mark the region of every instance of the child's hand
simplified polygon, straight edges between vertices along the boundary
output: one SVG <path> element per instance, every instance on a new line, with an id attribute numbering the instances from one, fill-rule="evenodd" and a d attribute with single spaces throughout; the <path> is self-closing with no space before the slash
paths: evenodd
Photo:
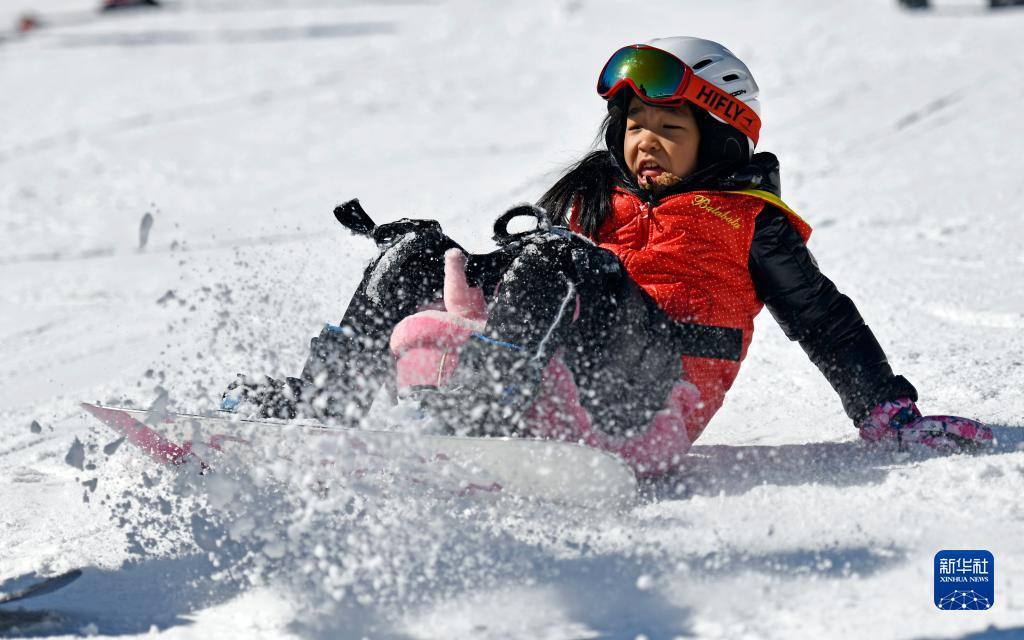
<path id="1" fill-rule="evenodd" d="M 878 443 L 889 441 L 895 442 L 901 451 L 911 444 L 919 444 L 936 450 L 953 451 L 976 448 L 991 443 L 993 436 L 990 428 L 976 421 L 956 416 L 922 416 L 912 399 L 904 397 L 882 403 L 873 408 L 867 417 L 859 425 L 861 438 Z"/>

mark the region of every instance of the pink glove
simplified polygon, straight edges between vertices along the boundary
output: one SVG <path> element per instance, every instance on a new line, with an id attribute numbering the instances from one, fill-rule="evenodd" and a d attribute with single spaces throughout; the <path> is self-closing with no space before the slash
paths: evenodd
<path id="1" fill-rule="evenodd" d="M 396 357 L 396 378 L 399 393 L 414 387 L 443 387 L 457 367 L 459 347 L 467 341 L 472 333 L 482 331 L 486 322 L 486 306 L 482 291 L 477 287 L 469 287 L 465 276 L 466 256 L 458 249 L 450 249 L 445 255 L 444 310 L 431 309 L 420 311 L 400 321 L 394 329 L 390 339 L 390 349 Z"/>
<path id="2" fill-rule="evenodd" d="M 921 444 L 933 449 L 947 451 L 971 449 L 992 443 L 993 435 L 990 428 L 976 421 L 956 416 L 922 416 L 914 402 L 905 397 L 878 404 L 859 425 L 860 434 L 863 439 L 873 442 L 895 441 L 901 450 L 909 444 Z"/>

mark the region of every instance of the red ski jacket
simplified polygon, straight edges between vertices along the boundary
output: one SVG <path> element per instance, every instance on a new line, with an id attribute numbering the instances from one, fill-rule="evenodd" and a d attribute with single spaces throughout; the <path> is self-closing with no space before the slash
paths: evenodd
<path id="1" fill-rule="evenodd" d="M 756 218 L 767 202 L 784 213 L 805 242 L 811 233 L 811 227 L 777 197 L 765 191 L 696 191 L 667 196 L 652 206 L 627 190 L 617 189 L 612 197 L 613 211 L 597 232 L 597 244 L 618 256 L 632 279 L 674 320 L 740 329 L 744 333 L 740 362 L 692 357 L 682 357 L 685 380 L 697 387 L 701 402 L 688 421 L 687 430 L 691 441 L 697 437 L 721 405 L 725 394 L 735 379 L 752 337 L 754 318 L 764 306 L 756 294 L 749 268 L 750 252 Z M 578 232 L 580 227 L 571 219 L 569 227 Z"/>

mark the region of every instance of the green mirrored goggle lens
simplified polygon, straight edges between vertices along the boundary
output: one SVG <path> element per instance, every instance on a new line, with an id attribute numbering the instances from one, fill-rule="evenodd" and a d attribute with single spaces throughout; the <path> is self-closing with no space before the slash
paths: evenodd
<path id="1" fill-rule="evenodd" d="M 631 79 L 642 95 L 654 99 L 662 99 L 672 97 L 684 79 L 687 67 L 672 55 L 660 50 L 648 48 L 625 47 L 616 52 L 609 60 L 601 74 L 598 84 L 598 92 L 606 98 L 616 84 L 626 79 Z"/>

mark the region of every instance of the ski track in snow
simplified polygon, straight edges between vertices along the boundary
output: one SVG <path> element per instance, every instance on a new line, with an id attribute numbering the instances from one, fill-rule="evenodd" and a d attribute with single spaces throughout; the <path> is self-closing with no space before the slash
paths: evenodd
<path id="1" fill-rule="evenodd" d="M 900 12 L 894 2 L 648 3 L 643 13 L 599 0 L 512 3 L 183 0 L 165 10 L 96 17 L 92 0 L 42 0 L 31 5 L 51 27 L 26 36 L 0 35 L 0 208 L 0 479 L 0 592 L 12 577 L 84 569 L 81 579 L 54 593 L 0 608 L 0 635 L 69 636 L 408 638 L 1024 638 L 1024 365 L 1024 294 L 1024 210 L 1016 141 L 1024 132 L 1013 107 L 1020 99 L 1022 12 L 955 7 L 933 13 Z M 615 46 L 683 29 L 725 42 L 750 64 L 761 86 L 766 122 L 760 147 L 781 156 L 784 196 L 816 229 L 810 244 L 823 269 L 854 299 L 898 370 L 916 384 L 925 413 L 958 413 L 993 423 L 999 442 L 985 454 L 944 457 L 871 449 L 858 442 L 832 390 L 765 312 L 738 383 L 678 476 L 644 484 L 642 504 L 626 514 L 581 512 L 483 499 L 427 499 L 407 487 L 366 495 L 316 486 L 314 474 L 298 468 L 287 490 L 258 469 L 237 469 L 209 478 L 158 472 L 77 407 L 80 400 L 144 406 L 165 392 L 179 410 L 210 410 L 235 373 L 297 374 L 311 336 L 338 318 L 374 248 L 339 229 L 330 214 L 333 204 L 358 196 L 374 218 L 434 217 L 468 250 L 488 248 L 491 220 L 512 203 L 534 200 L 564 166 L 584 152 L 605 109 L 593 93 L 593 74 Z M 941 549 L 990 549 L 997 563 L 995 607 L 985 612 L 940 612 L 932 604 L 932 556 Z M 9 2 L 0 11 L 5 28 L 23 8 Z M 148 243 L 139 249 L 139 223 L 149 214 Z M 999 77 L 978 74 L 999 59 Z"/>

